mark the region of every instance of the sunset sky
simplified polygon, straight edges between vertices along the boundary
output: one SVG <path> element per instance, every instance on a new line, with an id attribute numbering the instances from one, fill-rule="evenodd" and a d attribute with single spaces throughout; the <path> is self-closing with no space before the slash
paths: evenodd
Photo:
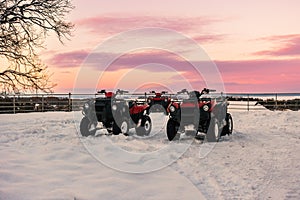
<path id="1" fill-rule="evenodd" d="M 88 92 L 100 89 L 112 89 L 121 88 L 134 91 L 141 90 L 168 88 L 173 91 L 185 87 L 189 84 L 200 90 L 207 85 L 207 78 L 204 71 L 197 75 L 190 63 L 212 60 L 216 65 L 221 77 L 216 84 L 220 84 L 221 79 L 225 92 L 300 92 L 300 28 L 299 24 L 300 14 L 300 1 L 296 0 L 285 1 L 281 0 L 275 1 L 268 0 L 262 1 L 240 1 L 236 0 L 222 1 L 213 0 L 209 1 L 195 0 L 166 0 L 162 1 L 156 0 L 149 1 L 133 0 L 114 0 L 110 1 L 98 0 L 76 0 L 72 2 L 75 8 L 67 18 L 75 24 L 73 36 L 62 45 L 51 35 L 46 39 L 46 49 L 41 50 L 42 59 L 46 63 L 53 74 L 52 79 L 57 85 L 54 92 L 72 92 L 75 87 Z M 143 46 L 145 38 L 160 38 L 163 43 L 168 43 L 168 48 L 162 44 L 161 48 L 157 46 L 145 48 L 129 49 L 125 52 L 120 51 L 118 44 L 104 50 L 102 44 L 130 31 L 150 27 L 154 27 L 176 32 L 187 38 L 185 41 L 180 41 L 158 32 L 144 31 L 139 38 L 119 38 L 120 43 L 127 45 L 134 43 Z M 192 52 L 188 45 L 189 41 L 194 42 L 207 53 L 207 57 Z M 106 70 L 101 66 L 106 56 L 118 55 Z M 93 58 L 93 66 L 89 65 L 89 59 Z M 203 64 L 208 68 L 213 65 Z M 177 52 L 182 52 L 183 56 Z"/>

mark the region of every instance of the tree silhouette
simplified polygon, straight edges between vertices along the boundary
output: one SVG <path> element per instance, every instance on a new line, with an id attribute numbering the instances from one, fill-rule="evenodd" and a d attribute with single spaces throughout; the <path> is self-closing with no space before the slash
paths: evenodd
<path id="1" fill-rule="evenodd" d="M 73 27 L 72 23 L 66 21 L 65 17 L 73 8 L 70 0 L 0 0 L 0 78 L 0 86 L 4 91 L 15 92 L 32 90 L 30 91 L 39 90 L 45 92 L 50 92 L 55 85 L 49 81 L 50 76 L 46 66 L 41 61 L 36 53 L 36 50 L 43 47 L 43 43 L 49 32 L 54 32 L 57 36 L 60 42 L 63 43 L 63 39 L 71 37 L 71 31 Z"/>

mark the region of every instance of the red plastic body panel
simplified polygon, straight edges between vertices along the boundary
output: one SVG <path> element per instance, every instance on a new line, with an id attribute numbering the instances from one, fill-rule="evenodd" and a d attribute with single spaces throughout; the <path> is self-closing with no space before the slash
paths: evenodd
<path id="1" fill-rule="evenodd" d="M 135 105 L 131 108 L 130 109 L 130 114 L 137 114 L 142 112 L 148 108 L 150 106 L 148 105 Z"/>

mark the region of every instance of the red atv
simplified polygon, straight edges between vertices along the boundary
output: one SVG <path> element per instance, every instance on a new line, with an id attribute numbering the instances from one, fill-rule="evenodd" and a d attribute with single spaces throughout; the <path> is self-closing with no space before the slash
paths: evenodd
<path id="1" fill-rule="evenodd" d="M 82 112 L 84 116 L 80 124 L 80 131 L 83 136 L 95 135 L 98 122 L 102 123 L 102 127 L 107 129 L 108 132 L 117 135 L 120 133 L 127 135 L 130 128 L 135 128 L 137 135 L 142 136 L 150 134 L 152 126 L 151 120 L 149 116 L 149 105 L 142 104 L 142 105 L 135 101 L 130 100 L 126 100 L 119 97 L 129 92 L 117 89 L 116 94 L 112 92 L 106 92 L 104 89 L 97 93 L 106 95 L 103 97 L 99 97 L 95 99 L 90 100 L 84 104 Z"/>
<path id="2" fill-rule="evenodd" d="M 233 129 L 233 121 L 231 115 L 227 112 L 227 108 L 228 104 L 224 97 L 220 96 L 214 98 L 209 94 L 211 90 L 204 88 L 201 93 L 199 91 L 195 91 L 189 92 L 185 89 L 177 93 L 177 97 L 179 100 L 170 104 L 167 109 L 170 114 L 169 119 L 167 125 L 167 135 L 169 140 L 178 139 L 180 136 L 180 132 L 185 132 L 186 135 L 193 135 L 197 139 L 203 139 L 205 136 L 208 142 L 216 142 L 223 136 L 227 134 L 231 134 Z M 192 126 L 192 131 L 186 131 L 186 128 Z M 179 98 L 183 95 L 187 96 L 187 98 Z"/>
<path id="3" fill-rule="evenodd" d="M 155 94 L 155 96 L 150 96 L 147 98 L 147 102 L 150 107 L 150 111 L 153 112 L 165 112 L 163 113 L 168 114 L 167 111 L 167 109 L 171 101 L 171 98 L 164 94 L 167 94 L 167 91 L 163 91 L 159 93 L 154 91 L 151 91 L 150 94 Z"/>

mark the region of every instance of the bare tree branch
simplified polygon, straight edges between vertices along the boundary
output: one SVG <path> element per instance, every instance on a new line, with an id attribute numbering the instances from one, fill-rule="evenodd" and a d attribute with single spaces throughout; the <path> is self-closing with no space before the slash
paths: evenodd
<path id="1" fill-rule="evenodd" d="M 2 0 L 0 3 L 0 60 L 6 60 L 8 65 L 0 74 L 0 86 L 3 90 L 8 91 L 33 90 L 40 90 L 48 93 L 54 86 L 49 80 L 50 76 L 47 70 L 47 67 L 42 64 L 35 52 L 37 48 L 43 47 L 43 42 L 48 34 L 48 32 L 54 32 L 57 36 L 60 42 L 63 43 L 63 38 L 69 38 L 73 26 L 70 22 L 66 22 L 65 17 L 73 8 L 70 0 Z"/>

